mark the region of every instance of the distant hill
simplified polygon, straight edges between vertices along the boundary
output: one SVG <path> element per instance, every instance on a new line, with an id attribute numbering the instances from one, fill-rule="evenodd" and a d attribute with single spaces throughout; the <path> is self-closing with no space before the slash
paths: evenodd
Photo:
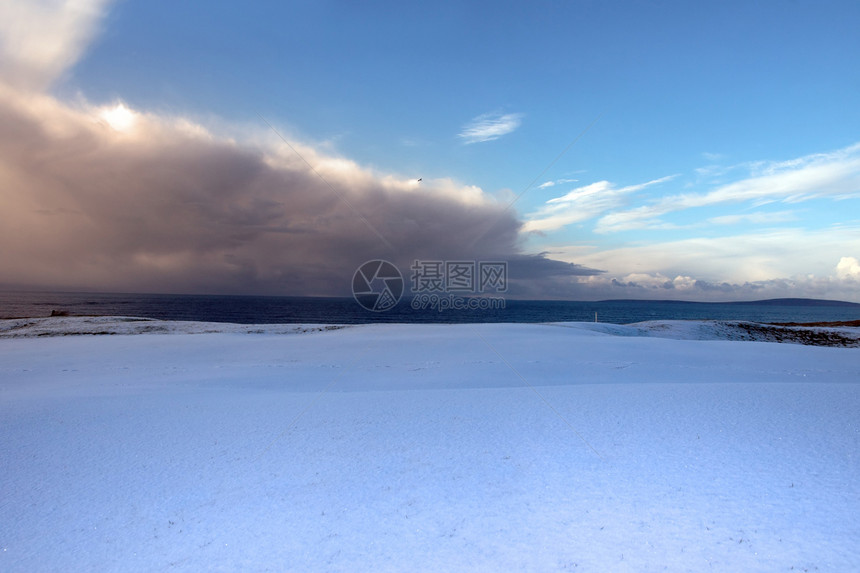
<path id="1" fill-rule="evenodd" d="M 860 303 L 856 303 L 843 301 L 801 298 L 778 298 L 756 301 L 746 301 L 729 303 L 729 304 L 746 305 L 777 306 L 804 306 L 827 307 L 860 307 Z"/>
<path id="2" fill-rule="evenodd" d="M 609 303 L 645 303 L 649 302 L 671 304 L 716 304 L 770 306 L 797 306 L 820 307 L 860 307 L 860 303 L 832 300 L 801 298 L 778 298 L 752 301 L 707 302 L 671 300 L 648 300 L 626 299 L 603 300 L 598 302 Z"/>

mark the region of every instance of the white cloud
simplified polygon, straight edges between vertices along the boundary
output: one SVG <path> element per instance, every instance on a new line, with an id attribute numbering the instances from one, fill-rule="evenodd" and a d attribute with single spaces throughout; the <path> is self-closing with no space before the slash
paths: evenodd
<path id="1" fill-rule="evenodd" d="M 0 0 L 0 78 L 6 83 L 21 89 L 38 90 L 44 89 L 77 62 L 86 47 L 96 32 L 109 0 Z"/>
<path id="2" fill-rule="evenodd" d="M 727 203 L 750 202 L 756 206 L 772 202 L 796 203 L 815 198 L 827 197 L 837 199 L 855 197 L 860 189 L 860 142 L 848 147 L 828 153 L 815 154 L 782 162 L 757 163 L 751 166 L 752 175 L 744 179 L 720 186 L 710 192 L 678 194 L 665 197 L 647 204 L 608 214 L 598 222 L 595 231 L 603 233 L 654 228 L 662 223 L 660 217 L 672 212 Z"/>
<path id="3" fill-rule="evenodd" d="M 523 232 L 542 232 L 556 230 L 564 226 L 594 218 L 603 213 L 622 206 L 626 200 L 626 196 L 648 187 L 666 182 L 677 176 L 672 175 L 644 183 L 619 188 L 607 181 L 601 181 L 576 188 L 562 196 L 548 200 L 544 206 L 537 211 L 526 216 L 526 222 L 523 228 Z"/>
<path id="4" fill-rule="evenodd" d="M 809 296 L 860 300 L 857 282 L 860 278 L 860 263 L 856 258 L 843 255 L 847 251 L 860 252 L 860 226 L 840 226 L 821 230 L 810 231 L 798 228 L 763 231 L 726 237 L 702 237 L 602 250 L 596 246 L 585 247 L 577 245 L 554 249 L 553 257 L 560 260 L 575 262 L 591 268 L 603 269 L 607 273 L 587 279 L 588 284 L 595 288 L 612 283 L 663 284 L 669 277 L 686 276 L 699 282 L 699 299 L 703 294 L 701 285 L 771 285 L 803 285 L 805 291 L 799 290 L 794 294 L 787 290 L 779 296 Z M 649 275 L 653 279 L 645 280 L 642 275 Z M 726 292 L 735 292 L 727 287 Z"/>
<path id="5" fill-rule="evenodd" d="M 692 276 L 678 275 L 673 279 L 660 272 L 642 272 L 623 275 L 599 274 L 578 278 L 579 293 L 585 297 L 600 297 L 687 300 L 691 301 L 736 300 L 754 300 L 789 297 L 820 298 L 860 302 L 860 292 L 857 287 L 860 277 L 856 275 L 842 276 L 838 272 L 819 276 L 810 274 L 740 282 L 724 281 L 710 281 Z"/>
<path id="6" fill-rule="evenodd" d="M 522 115 L 518 113 L 504 114 L 493 113 L 495 114 L 484 114 L 475 118 L 465 125 L 462 130 L 458 135 L 467 144 L 490 141 L 495 140 L 516 130 L 521 125 Z"/>
<path id="7" fill-rule="evenodd" d="M 851 279 L 860 280 L 860 261 L 854 257 L 842 257 L 837 265 L 836 270 L 837 276 L 843 279 Z"/>
<path id="8" fill-rule="evenodd" d="M 649 289 L 669 289 L 690 290 L 694 288 L 696 281 L 692 277 L 679 275 L 673 279 L 665 276 L 660 273 L 631 273 L 618 279 L 604 278 L 591 282 L 609 281 L 616 280 L 616 282 L 629 286 L 634 286 Z"/>

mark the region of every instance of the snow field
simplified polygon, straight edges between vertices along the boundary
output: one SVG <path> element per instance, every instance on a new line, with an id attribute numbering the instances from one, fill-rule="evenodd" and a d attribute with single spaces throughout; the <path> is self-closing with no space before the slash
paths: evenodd
<path id="1" fill-rule="evenodd" d="M 860 350 L 783 344 L 648 338 L 620 326 L 606 333 L 587 325 L 490 325 L 385 325 L 291 334 L 164 334 L 0 339 L 0 568 L 5 571 L 141 570 L 422 571 L 456 570 L 697 571 L 860 570 L 860 385 Z"/>

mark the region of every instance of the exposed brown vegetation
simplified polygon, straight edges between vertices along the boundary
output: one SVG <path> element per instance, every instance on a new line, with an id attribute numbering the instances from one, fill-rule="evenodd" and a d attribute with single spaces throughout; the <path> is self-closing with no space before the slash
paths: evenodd
<path id="1" fill-rule="evenodd" d="M 850 324 L 833 322 L 829 323 L 801 324 L 766 324 L 743 322 L 739 322 L 734 325 L 749 334 L 752 339 L 763 341 L 784 342 L 818 346 L 849 347 L 860 347 L 860 339 L 856 336 L 850 336 L 833 330 L 818 330 L 811 327 L 843 327 L 860 326 L 860 324 Z"/>
<path id="2" fill-rule="evenodd" d="M 801 323 L 790 322 L 786 323 L 768 323 L 777 326 L 790 326 L 794 327 L 798 326 L 803 327 L 860 327 L 860 320 L 854 320 L 852 321 L 817 322 Z"/>

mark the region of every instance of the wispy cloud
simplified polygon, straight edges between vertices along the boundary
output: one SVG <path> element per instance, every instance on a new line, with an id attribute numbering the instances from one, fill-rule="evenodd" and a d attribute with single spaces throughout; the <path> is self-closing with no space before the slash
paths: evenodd
<path id="1" fill-rule="evenodd" d="M 750 175 L 743 179 L 719 186 L 708 192 L 670 195 L 651 202 L 622 211 L 612 212 L 599 220 L 595 230 L 603 233 L 653 228 L 664 223 L 660 218 L 669 213 L 721 204 L 749 202 L 753 206 L 776 202 L 791 204 L 818 198 L 842 199 L 856 196 L 860 185 L 860 142 L 848 147 L 831 152 L 814 154 L 782 162 L 760 162 L 750 165 Z"/>
<path id="2" fill-rule="evenodd" d="M 710 218 L 705 222 L 716 225 L 735 225 L 745 223 L 760 225 L 764 225 L 795 221 L 799 220 L 797 212 L 785 210 L 776 212 L 758 212 L 737 214 L 720 216 Z"/>
<path id="3" fill-rule="evenodd" d="M 729 183 L 719 185 L 706 192 L 674 194 L 656 198 L 640 196 L 638 202 L 634 195 L 636 191 L 673 180 L 678 174 L 635 185 L 619 187 L 608 181 L 600 181 L 576 188 L 562 196 L 548 200 L 543 207 L 527 215 L 523 232 L 547 232 L 592 219 L 598 219 L 593 230 L 600 234 L 636 230 L 659 230 L 689 228 L 705 225 L 774 224 L 798 220 L 793 211 L 764 212 L 732 214 L 700 219 L 694 224 L 679 225 L 665 219 L 667 214 L 693 209 L 728 204 L 746 204 L 752 208 L 774 203 L 793 204 L 818 198 L 844 199 L 855 198 L 860 194 L 860 143 L 828 153 L 820 153 L 780 162 L 756 162 L 721 169 L 723 174 L 744 169 L 748 175 Z M 553 187 L 557 182 L 548 182 L 541 187 Z"/>
<path id="4" fill-rule="evenodd" d="M 723 159 L 723 154 L 710 152 L 702 152 L 701 156 L 708 161 L 714 163 L 712 162 L 717 162 Z"/>
<path id="5" fill-rule="evenodd" d="M 619 208 L 625 203 L 627 196 L 643 189 L 666 182 L 676 177 L 676 174 L 643 183 L 618 188 L 608 181 L 601 181 L 576 188 L 562 196 L 548 200 L 542 208 L 526 217 L 527 221 L 523 227 L 523 232 L 542 232 L 556 230 L 565 226 L 594 218 L 613 209 Z"/>
<path id="6" fill-rule="evenodd" d="M 541 184 L 536 187 L 538 189 L 544 189 L 552 187 L 569 183 L 578 182 L 578 179 L 562 178 L 562 179 L 547 181 Z"/>
<path id="7" fill-rule="evenodd" d="M 523 115 L 519 113 L 512 113 L 506 114 L 493 113 L 481 115 L 473 119 L 463 127 L 462 131 L 457 135 L 467 144 L 483 142 L 495 140 L 516 130 L 521 124 Z"/>

